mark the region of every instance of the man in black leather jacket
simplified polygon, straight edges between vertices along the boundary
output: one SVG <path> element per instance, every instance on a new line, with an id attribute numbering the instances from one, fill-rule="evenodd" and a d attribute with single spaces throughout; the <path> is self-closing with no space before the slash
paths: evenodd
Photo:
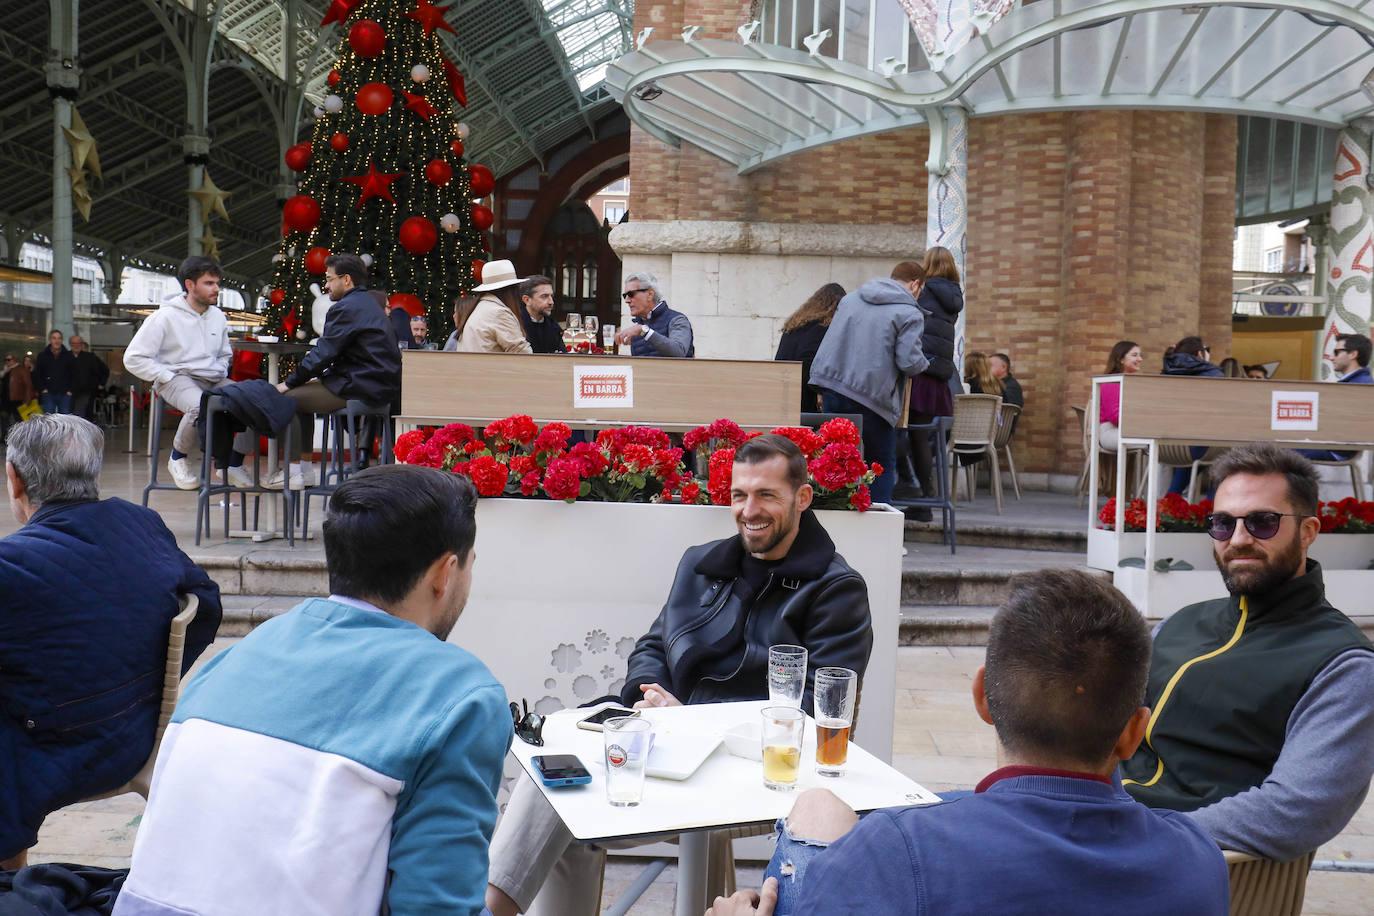
<path id="1" fill-rule="evenodd" d="M 809 508 L 812 497 L 805 458 L 795 444 L 781 436 L 765 434 L 738 447 L 732 473 L 732 511 L 739 532 L 733 537 L 691 548 L 683 555 L 662 612 L 630 654 L 622 702 L 641 707 L 763 699 L 767 697 L 767 657 L 770 644 L 802 645 L 808 649 L 808 678 L 802 709 L 810 709 L 815 669 L 824 666 L 849 667 L 863 677 L 873 640 L 866 583 L 835 550 L 833 542 Z M 598 912 L 603 849 L 577 843 L 531 779 L 521 778 L 492 840 L 486 906 L 494 916 L 527 912 L 538 894 L 542 911 L 574 916 Z"/>

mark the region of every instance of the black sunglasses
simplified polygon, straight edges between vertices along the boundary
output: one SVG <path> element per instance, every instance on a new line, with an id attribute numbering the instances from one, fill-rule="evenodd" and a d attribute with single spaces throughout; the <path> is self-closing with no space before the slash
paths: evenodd
<path id="1" fill-rule="evenodd" d="M 645 291 L 643 288 L 638 290 L 626 291 L 622 293 L 623 299 L 628 300 L 632 298 L 640 293 Z"/>
<path id="2" fill-rule="evenodd" d="M 1277 534 L 1283 517 L 1306 518 L 1311 516 L 1299 514 L 1292 514 L 1267 511 L 1256 511 L 1239 518 L 1226 513 L 1214 513 L 1206 516 L 1207 533 L 1215 540 L 1222 541 L 1229 540 L 1234 534 L 1238 521 L 1243 521 L 1246 531 L 1256 539 L 1265 540 L 1272 538 Z"/>
<path id="3" fill-rule="evenodd" d="M 521 706 L 512 700 L 509 705 L 513 721 L 515 734 L 525 743 L 535 746 L 543 746 L 542 731 L 544 720 L 542 716 L 529 710 L 528 701 L 522 698 L 523 710 L 523 716 Z"/>
<path id="4" fill-rule="evenodd" d="M 1344 348 L 1337 348 L 1332 351 L 1333 355 L 1342 354 L 1340 353 L 1354 352 Z"/>

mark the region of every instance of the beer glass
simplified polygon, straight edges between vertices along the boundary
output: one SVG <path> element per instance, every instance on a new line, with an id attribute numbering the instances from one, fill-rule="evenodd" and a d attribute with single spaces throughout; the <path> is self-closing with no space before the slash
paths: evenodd
<path id="1" fill-rule="evenodd" d="M 616 345 L 615 342 L 616 326 L 612 325 L 604 325 L 602 329 L 603 348 L 608 353 L 614 353 Z"/>
<path id="2" fill-rule="evenodd" d="M 857 675 L 853 670 L 839 667 L 823 667 L 816 670 L 813 704 L 817 733 L 816 772 L 822 776 L 833 777 L 843 775 L 847 758 L 847 748 L 853 717 L 857 686 Z"/>
<path id="3" fill-rule="evenodd" d="M 623 807 L 637 806 L 642 798 L 646 767 L 651 741 L 652 723 L 641 717 L 620 717 L 607 720 L 603 725 L 604 749 L 607 777 L 606 786 L 607 800 L 612 806 Z"/>
<path id="4" fill-rule="evenodd" d="M 800 706 L 805 687 L 808 653 L 804 647 L 789 645 L 775 645 L 769 647 L 768 672 L 768 691 L 770 704 Z"/>
<path id="5" fill-rule="evenodd" d="M 761 739 L 763 766 L 763 782 L 768 788 L 779 791 L 792 791 L 796 785 L 800 763 L 805 716 L 797 706 L 766 706 L 761 712 L 762 718 Z"/>

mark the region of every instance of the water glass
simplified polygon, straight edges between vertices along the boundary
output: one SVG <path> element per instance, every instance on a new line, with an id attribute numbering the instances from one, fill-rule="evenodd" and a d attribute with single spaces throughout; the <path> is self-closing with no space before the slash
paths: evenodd
<path id="1" fill-rule="evenodd" d="M 606 786 L 607 800 L 612 806 L 623 807 L 637 806 L 642 798 L 646 766 L 651 744 L 652 723 L 641 717 L 620 717 L 607 720 L 603 725 L 604 753 L 607 776 Z"/>
<path id="2" fill-rule="evenodd" d="M 769 647 L 768 670 L 768 691 L 770 704 L 800 706 L 805 687 L 808 653 L 804 647 L 792 645 L 775 645 Z"/>
<path id="3" fill-rule="evenodd" d="M 762 711 L 761 743 L 763 766 L 763 780 L 766 787 L 779 791 L 792 791 L 796 786 L 800 764 L 805 716 L 798 707 L 790 706 L 766 706 Z"/>
<path id="4" fill-rule="evenodd" d="M 823 667 L 816 670 L 813 698 L 813 708 L 817 732 L 816 770 L 819 775 L 831 777 L 843 775 L 847 758 L 847 750 L 857 691 L 857 675 L 853 670 L 839 667 Z"/>

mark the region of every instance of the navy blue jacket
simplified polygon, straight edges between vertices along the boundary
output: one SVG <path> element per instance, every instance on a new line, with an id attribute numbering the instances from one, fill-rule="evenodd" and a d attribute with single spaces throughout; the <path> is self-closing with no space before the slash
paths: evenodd
<path id="1" fill-rule="evenodd" d="M 1219 367 L 1196 356 L 1191 354 L 1175 352 L 1166 357 L 1162 374 L 1201 377 L 1224 377 L 1224 373 Z"/>
<path id="2" fill-rule="evenodd" d="M 33 845 L 43 818 L 53 810 L 119 786 L 136 774 L 151 753 L 159 713 L 170 619 L 178 613 L 178 597 L 194 592 L 201 606 L 188 632 L 183 673 L 213 639 L 222 616 L 218 586 L 178 548 L 174 537 L 155 512 L 118 499 L 46 504 L 22 528 L 0 541 L 0 860 Z"/>
<path id="3" fill-rule="evenodd" d="M 1372 375 L 1368 367 L 1360 367 L 1347 377 L 1339 379 L 1340 382 L 1369 384 L 1374 383 L 1374 375 Z"/>
<path id="4" fill-rule="evenodd" d="M 645 319 L 633 318 L 634 322 L 645 326 L 654 332 L 648 341 L 642 334 L 631 340 L 631 354 L 636 357 L 655 356 L 680 357 L 694 357 L 693 331 L 689 319 L 683 314 L 668 307 L 666 301 L 660 301 Z"/>
<path id="5" fill-rule="evenodd" d="M 294 372 L 284 380 L 289 389 L 298 387 L 318 376 L 329 391 L 344 399 L 358 399 L 370 405 L 390 404 L 400 387 L 400 352 L 393 329 L 384 310 L 365 287 L 356 287 L 331 306 L 326 314 L 324 331 L 315 347 L 303 357 Z"/>

